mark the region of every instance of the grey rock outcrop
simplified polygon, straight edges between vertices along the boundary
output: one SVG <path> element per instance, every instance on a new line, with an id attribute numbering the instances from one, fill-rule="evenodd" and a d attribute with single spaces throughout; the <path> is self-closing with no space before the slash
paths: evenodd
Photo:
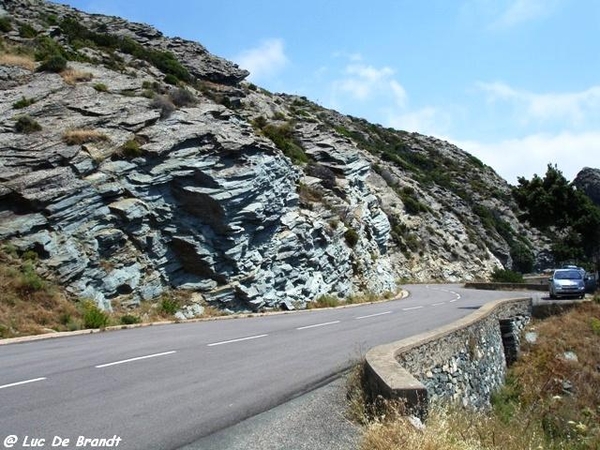
<path id="1" fill-rule="evenodd" d="M 4 0 L 0 1 L 15 24 L 26 23 L 85 61 L 68 63 L 74 81 L 64 73 L 34 72 L 27 65 L 12 63 L 0 67 L 0 239 L 21 251 L 34 250 L 40 257 L 41 270 L 65 286 L 75 296 L 91 298 L 108 310 L 116 299 L 124 306 L 155 299 L 168 289 L 187 289 L 201 294 L 203 300 L 227 310 L 258 310 L 271 307 L 298 308 L 324 294 L 344 296 L 395 292 L 398 279 L 454 281 L 482 278 L 495 269 L 512 263 L 512 247 L 517 240 L 532 249 L 544 246 L 537 232 L 518 221 L 508 185 L 490 169 L 451 144 L 430 137 L 392 131 L 323 108 L 301 97 L 271 94 L 242 81 L 247 72 L 186 40 L 166 38 L 154 28 L 35 0 Z M 61 20 L 71 17 L 86 27 L 114 36 L 122 36 L 177 58 L 192 77 L 182 87 L 168 86 L 160 69 L 127 53 L 118 69 L 104 63 L 113 55 L 107 48 L 73 46 L 60 30 Z M 39 124 L 42 130 L 25 134 L 16 125 L 24 115 Z M 9 45 L 37 45 L 12 31 L 3 36 Z M 181 318 L 201 314 L 200 304 L 180 311 Z M 297 162 L 291 148 L 309 162 Z M 50 14 L 58 24 L 50 26 L 45 22 Z M 14 107 L 24 98 L 26 105 Z"/>
<path id="2" fill-rule="evenodd" d="M 586 167 L 579 172 L 573 182 L 573 185 L 586 194 L 596 205 L 600 206 L 600 169 Z"/>

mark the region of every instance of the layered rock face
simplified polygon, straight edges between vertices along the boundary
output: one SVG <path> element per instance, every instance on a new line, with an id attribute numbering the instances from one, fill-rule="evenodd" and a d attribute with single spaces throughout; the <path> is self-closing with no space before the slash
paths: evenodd
<path id="1" fill-rule="evenodd" d="M 69 52 L 69 74 L 34 70 L 40 63 L 6 62 L 0 69 L 0 239 L 22 251 L 35 250 L 45 274 L 55 278 L 77 297 L 92 298 L 108 310 L 115 299 L 126 305 L 155 299 L 168 289 L 187 289 L 200 293 L 206 301 L 231 310 L 259 310 L 265 307 L 302 307 L 322 295 L 382 294 L 397 289 L 397 279 L 453 281 L 482 278 L 498 267 L 512 265 L 511 249 L 518 240 L 530 250 L 539 246 L 539 234 L 517 221 L 508 185 L 491 170 L 452 145 L 432 138 L 386 130 L 323 108 L 300 97 L 272 94 L 242 81 L 248 72 L 207 52 L 200 44 L 165 37 L 153 28 L 38 1 L 5 0 L 1 3 L 14 28 L 3 34 L 5 52 L 15 54 L 17 46 L 35 48 L 42 38 L 53 40 Z M 98 45 L 75 43 L 64 29 L 72 18 L 98 35 L 125 37 L 179 61 L 187 72 L 178 87 L 169 85 L 162 68 L 145 53 L 111 49 Z M 23 116 L 39 125 L 39 130 L 22 130 Z M 36 37 L 25 37 L 17 30 L 25 24 L 35 30 Z M 430 174 L 444 172 L 446 178 Z"/>

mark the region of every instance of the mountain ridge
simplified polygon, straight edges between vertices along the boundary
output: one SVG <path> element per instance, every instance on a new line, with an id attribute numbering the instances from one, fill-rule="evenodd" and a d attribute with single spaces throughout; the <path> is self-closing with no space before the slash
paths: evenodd
<path id="1" fill-rule="evenodd" d="M 166 38 L 156 28 L 36 0 L 1 0 L 0 4 L 6 12 L 1 42 L 3 55 L 23 58 L 20 63 L 6 57 L 0 67 L 1 95 L 0 239 L 22 253 L 32 251 L 38 253 L 41 273 L 62 283 L 75 297 L 90 298 L 105 309 L 157 300 L 167 289 L 187 289 L 205 302 L 230 310 L 260 310 L 266 308 L 302 308 L 323 295 L 352 296 L 392 293 L 401 281 L 457 281 L 483 279 L 499 268 L 540 269 L 551 263 L 547 241 L 537 230 L 521 222 L 508 183 L 478 159 L 447 142 L 434 138 L 390 129 L 322 107 L 301 96 L 271 93 L 244 80 L 248 72 L 210 53 L 199 44 L 177 38 Z M 53 58 L 64 58 L 66 66 L 56 71 L 42 69 Z M 21 129 L 22 122 L 36 123 L 40 130 Z"/>

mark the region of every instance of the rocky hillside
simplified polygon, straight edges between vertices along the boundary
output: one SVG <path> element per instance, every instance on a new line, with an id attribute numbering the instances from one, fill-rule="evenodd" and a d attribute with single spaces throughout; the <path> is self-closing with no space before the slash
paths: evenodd
<path id="1" fill-rule="evenodd" d="M 302 97 L 271 93 L 244 81 L 249 72 L 209 53 L 198 43 L 166 37 L 152 27 L 35 0 L 0 0 L 0 240 L 21 252 L 36 251 L 44 275 L 53 277 L 78 298 L 90 298 L 109 310 L 114 299 L 127 306 L 156 298 L 167 289 L 190 289 L 202 295 L 204 301 L 233 310 L 257 310 L 267 307 L 301 307 L 323 295 L 347 296 L 393 292 L 400 281 L 452 281 L 482 279 L 499 267 L 528 269 L 544 260 L 544 244 L 536 231 L 519 222 L 508 184 L 480 161 L 447 142 L 430 137 L 388 129 L 322 107 Z"/>

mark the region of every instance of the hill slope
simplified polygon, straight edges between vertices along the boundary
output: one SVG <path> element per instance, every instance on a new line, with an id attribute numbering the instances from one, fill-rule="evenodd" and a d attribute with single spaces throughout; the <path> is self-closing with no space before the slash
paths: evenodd
<path id="1" fill-rule="evenodd" d="M 36 0 L 2 0 L 0 74 L 0 239 L 23 252 L 34 250 L 39 256 L 42 274 L 56 279 L 75 296 L 91 298 L 108 310 L 115 299 L 126 305 L 153 299 L 169 288 L 181 288 L 199 291 L 207 301 L 234 310 L 281 306 L 300 307 L 322 295 L 380 294 L 395 290 L 399 280 L 454 281 L 483 278 L 499 267 L 530 269 L 535 264 L 544 264 L 545 246 L 537 231 L 519 222 L 508 184 L 480 161 L 447 142 L 430 137 L 388 129 L 320 107 L 306 98 L 272 93 L 243 81 L 248 73 L 233 64 L 208 53 L 201 45 L 178 38 L 167 38 L 154 28 Z"/>

